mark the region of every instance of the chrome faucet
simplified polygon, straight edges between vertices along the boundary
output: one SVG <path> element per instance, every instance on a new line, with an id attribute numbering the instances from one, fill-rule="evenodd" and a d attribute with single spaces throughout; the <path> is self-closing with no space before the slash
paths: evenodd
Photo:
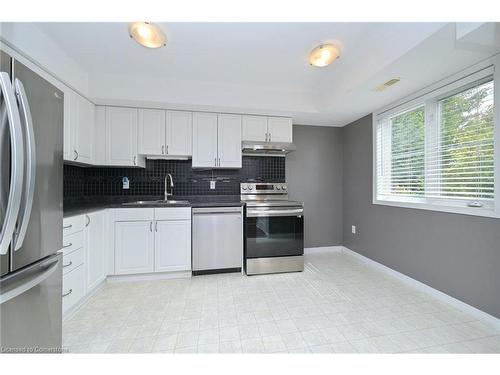
<path id="1" fill-rule="evenodd" d="M 165 177 L 165 182 L 164 199 L 168 201 L 168 197 L 173 195 L 173 191 L 174 185 L 172 175 L 168 173 Z M 171 191 L 172 192 L 168 193 L 168 178 L 170 178 L 170 185 Z"/>

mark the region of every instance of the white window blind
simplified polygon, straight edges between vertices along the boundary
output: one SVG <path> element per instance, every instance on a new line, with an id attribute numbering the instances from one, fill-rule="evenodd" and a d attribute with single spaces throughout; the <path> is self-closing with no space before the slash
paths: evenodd
<path id="1" fill-rule="evenodd" d="M 374 185 L 375 203 L 391 202 L 405 206 L 405 202 L 418 209 L 419 205 L 432 206 L 449 207 L 463 209 L 451 211 L 468 213 L 495 211 L 495 166 L 496 162 L 494 85 L 493 76 L 489 75 L 473 80 L 467 80 L 462 84 L 455 83 L 448 88 L 443 86 L 434 94 L 422 96 L 421 100 L 412 101 L 410 106 L 397 107 L 375 118 L 375 156 L 376 180 Z"/>
<path id="2" fill-rule="evenodd" d="M 385 119 L 380 128 L 380 146 L 381 156 L 379 159 L 379 169 L 378 190 L 379 194 L 386 196 L 421 196 L 425 194 L 424 181 L 424 176 L 425 172 L 424 159 L 425 146 L 424 139 L 425 130 L 424 125 L 424 107 L 421 106 L 417 108 L 397 114 L 387 119 Z"/>
<path id="3" fill-rule="evenodd" d="M 438 101 L 438 121 L 439 131 L 438 148 L 431 153 L 430 165 L 428 169 L 429 180 L 427 184 L 428 195 L 436 197 L 450 197 L 468 200 L 494 200 L 494 157 L 493 80 L 487 82 L 478 84 Z"/>

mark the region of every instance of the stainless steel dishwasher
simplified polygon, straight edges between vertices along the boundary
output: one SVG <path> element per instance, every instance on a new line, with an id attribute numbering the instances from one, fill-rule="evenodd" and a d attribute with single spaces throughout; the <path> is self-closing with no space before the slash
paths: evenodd
<path id="1" fill-rule="evenodd" d="M 215 273 L 232 272 L 236 272 L 241 271 L 243 259 L 243 217 L 242 206 L 232 207 L 192 208 L 192 269 L 194 275 Z"/>

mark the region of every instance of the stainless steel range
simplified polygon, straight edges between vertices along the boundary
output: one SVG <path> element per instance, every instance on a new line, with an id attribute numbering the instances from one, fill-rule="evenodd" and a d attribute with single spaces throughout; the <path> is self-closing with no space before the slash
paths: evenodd
<path id="1" fill-rule="evenodd" d="M 245 231 L 245 247 L 244 251 L 245 261 L 245 268 L 247 275 L 303 271 L 304 267 L 303 255 L 304 251 L 304 212 L 303 203 L 288 200 L 288 188 L 286 183 L 241 183 L 240 188 L 241 200 L 246 203 Z"/>

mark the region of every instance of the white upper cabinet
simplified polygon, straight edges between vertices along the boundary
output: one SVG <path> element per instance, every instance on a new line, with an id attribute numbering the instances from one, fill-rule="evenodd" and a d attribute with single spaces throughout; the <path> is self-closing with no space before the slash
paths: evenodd
<path id="1" fill-rule="evenodd" d="M 165 154 L 171 156 L 192 156 L 192 112 L 176 111 L 166 111 L 166 122 Z"/>
<path id="2" fill-rule="evenodd" d="M 144 158 L 139 158 L 137 151 L 138 115 L 138 110 L 135 108 L 111 107 L 106 107 L 106 165 L 129 166 L 145 166 Z"/>
<path id="3" fill-rule="evenodd" d="M 72 161 L 74 137 L 72 130 L 71 123 L 73 114 L 72 107 L 72 100 L 73 96 L 69 90 L 64 92 L 64 126 L 63 130 L 64 134 L 63 141 L 63 159 L 68 161 Z"/>
<path id="4" fill-rule="evenodd" d="M 268 117 L 268 141 L 273 142 L 292 143 L 292 119 L 284 117 Z"/>
<path id="5" fill-rule="evenodd" d="M 249 141 L 258 141 L 263 142 L 267 141 L 267 128 L 268 126 L 267 121 L 268 121 L 266 116 L 260 116 L 242 115 L 242 140 Z"/>
<path id="6" fill-rule="evenodd" d="M 241 168 L 242 164 L 241 159 L 241 116 L 239 115 L 208 113 L 193 113 L 193 151 L 192 164 L 193 168 L 207 167 L 212 168 Z"/>
<path id="7" fill-rule="evenodd" d="M 151 156 L 160 155 L 173 157 L 178 156 L 184 157 L 192 155 L 192 113 L 181 111 L 170 111 L 150 109 L 138 109 L 138 153 L 142 155 L 149 155 Z"/>
<path id="8" fill-rule="evenodd" d="M 95 117 L 94 138 L 93 147 L 94 165 L 106 165 L 106 107 L 102 106 L 95 106 Z"/>
<path id="9" fill-rule="evenodd" d="M 216 167 L 217 161 L 217 139 L 218 135 L 217 128 L 217 114 L 215 113 L 195 112 L 197 113 L 193 113 L 193 129 L 192 152 L 192 167 Z"/>
<path id="10" fill-rule="evenodd" d="M 77 107 L 78 105 L 77 113 L 78 113 L 75 132 L 75 148 L 77 155 L 76 161 L 91 164 L 93 161 L 93 145 L 95 121 L 95 105 L 79 95 L 77 95 Z"/>
<path id="11" fill-rule="evenodd" d="M 73 91 L 69 89 L 65 91 L 64 100 L 64 160 L 81 163 L 92 164 L 94 160 L 93 151 L 95 120 L 95 108 L 94 104 Z"/>
<path id="12" fill-rule="evenodd" d="M 165 110 L 143 109 L 138 109 L 138 153 L 146 155 L 162 155 L 165 151 Z"/>
<path id="13" fill-rule="evenodd" d="M 241 127 L 242 117 L 241 115 L 227 114 L 218 114 L 218 154 L 217 167 L 226 168 L 242 168 L 241 136 Z"/>
<path id="14" fill-rule="evenodd" d="M 242 140 L 248 141 L 291 143 L 293 141 L 292 134 L 292 119 L 285 117 L 278 117 L 256 116 L 244 115 L 242 118 Z"/>

